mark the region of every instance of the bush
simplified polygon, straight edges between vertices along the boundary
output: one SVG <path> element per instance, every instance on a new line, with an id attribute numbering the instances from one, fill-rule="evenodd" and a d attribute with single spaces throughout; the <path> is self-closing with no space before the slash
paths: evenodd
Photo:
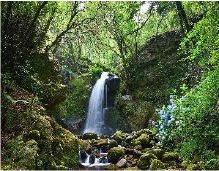
<path id="1" fill-rule="evenodd" d="M 156 126 L 158 130 L 158 134 L 161 139 L 161 144 L 165 145 L 169 145 L 171 147 L 176 147 L 182 156 L 187 159 L 201 160 L 206 161 L 212 158 L 216 158 L 216 153 L 219 149 L 217 143 L 219 138 L 218 131 L 219 133 L 218 122 L 219 121 L 218 114 L 218 104 L 219 80 L 216 78 L 219 73 L 218 67 L 216 67 L 215 70 L 209 72 L 202 80 L 198 86 L 194 88 L 187 92 L 183 98 L 178 99 L 177 97 L 171 99 L 171 105 L 163 108 L 160 112 L 161 119 Z"/>

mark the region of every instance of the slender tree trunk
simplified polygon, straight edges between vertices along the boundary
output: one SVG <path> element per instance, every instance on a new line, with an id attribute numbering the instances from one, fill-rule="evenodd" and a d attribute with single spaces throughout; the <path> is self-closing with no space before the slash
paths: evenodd
<path id="1" fill-rule="evenodd" d="M 182 3 L 181 1 L 176 1 L 176 5 L 178 12 L 179 17 L 181 21 L 180 22 L 180 23 L 184 23 L 182 22 L 184 21 L 185 26 L 188 33 L 190 31 L 190 27 L 188 22 L 186 14 L 183 8 Z"/>

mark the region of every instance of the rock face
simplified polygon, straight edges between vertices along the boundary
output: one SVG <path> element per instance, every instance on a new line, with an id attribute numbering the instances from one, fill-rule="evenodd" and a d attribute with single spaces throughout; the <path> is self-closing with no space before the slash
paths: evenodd
<path id="1" fill-rule="evenodd" d="M 110 74 L 108 76 L 110 77 L 106 80 L 105 85 L 105 92 L 107 92 L 107 97 L 105 95 L 105 99 L 107 98 L 107 106 L 104 107 L 112 107 L 114 106 L 116 97 L 119 89 L 119 85 L 120 81 L 118 77 L 114 75 Z M 106 91 L 106 87 L 107 85 L 107 89 Z"/>
<path id="2" fill-rule="evenodd" d="M 133 94 L 133 99 L 143 98 L 149 102 L 159 102 L 164 99 L 164 96 L 168 95 L 170 90 L 169 87 L 173 88 L 177 86 L 176 84 L 176 80 L 180 82 L 180 78 L 184 76 L 182 72 L 185 72 L 186 67 L 178 61 L 183 57 L 178 55 L 177 54 L 177 50 L 179 46 L 182 36 L 178 30 L 173 30 L 175 31 L 168 32 L 154 36 L 146 41 L 146 42 L 138 51 L 138 55 L 136 58 L 137 64 L 135 64 L 137 68 L 133 74 L 132 72 L 132 77 L 136 79 L 131 80 L 129 88 L 132 96 Z M 172 80 L 175 81 L 173 85 L 171 83 Z M 167 94 L 161 94 L 161 92 L 165 92 Z M 136 73 L 142 73 L 137 75 Z"/>
<path id="3" fill-rule="evenodd" d="M 164 55 L 168 54 L 167 58 L 171 60 L 174 60 L 174 56 L 176 56 L 177 49 L 179 45 L 181 38 L 182 38 L 180 32 L 175 30 L 173 31 L 164 33 L 153 37 L 147 40 L 147 42 L 138 50 L 138 54 L 140 54 L 138 59 L 138 63 L 141 65 L 145 64 L 155 59 L 156 58 L 164 57 Z"/>

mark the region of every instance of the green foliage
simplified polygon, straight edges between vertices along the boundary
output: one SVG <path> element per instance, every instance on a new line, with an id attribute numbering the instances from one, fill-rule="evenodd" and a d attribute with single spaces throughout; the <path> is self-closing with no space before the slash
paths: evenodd
<path id="1" fill-rule="evenodd" d="M 66 100 L 60 105 L 59 110 L 60 108 L 60 114 L 58 115 L 62 118 L 68 119 L 74 116 L 78 117 L 82 117 L 86 115 L 86 111 L 89 100 L 90 86 L 89 80 L 86 78 L 76 78 L 75 80 L 74 78 L 70 86 L 70 87 L 72 90 L 71 92 L 70 90 L 70 94 Z"/>
<path id="2" fill-rule="evenodd" d="M 2 168 L 7 167 L 5 168 L 10 167 L 10 169 L 16 169 L 14 168 L 25 169 L 29 169 L 31 170 L 36 168 L 37 159 L 38 153 L 39 147 L 38 149 L 38 144 L 35 140 L 31 140 L 26 142 L 24 142 L 22 134 L 15 139 L 7 142 L 6 146 L 8 155 L 8 158 L 6 162 L 6 166 L 2 166 L 4 167 Z"/>
<path id="3" fill-rule="evenodd" d="M 194 61 L 198 63 L 201 67 L 205 68 L 209 68 L 210 66 L 215 65 L 218 63 L 218 59 L 217 55 L 218 53 L 218 49 L 217 49 L 219 41 L 218 40 L 218 29 L 217 25 L 218 21 L 218 3 L 216 2 L 208 2 L 206 6 L 207 10 L 206 16 L 204 18 L 194 25 L 194 27 L 192 30 L 187 36 L 182 43 L 181 47 L 189 56 L 186 58 L 190 60 L 190 61 Z"/>

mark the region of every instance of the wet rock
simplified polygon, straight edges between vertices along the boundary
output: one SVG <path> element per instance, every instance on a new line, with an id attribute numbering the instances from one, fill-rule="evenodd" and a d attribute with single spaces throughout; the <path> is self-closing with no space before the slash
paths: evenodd
<path id="1" fill-rule="evenodd" d="M 167 153 L 163 154 L 162 159 L 164 161 L 178 161 L 179 159 L 179 157 L 177 153 L 173 152 L 165 152 Z"/>
<path id="2" fill-rule="evenodd" d="M 157 158 L 154 154 L 148 153 L 146 153 L 142 155 L 139 160 L 138 167 L 143 170 L 148 170 L 151 164 L 152 160 L 153 159 L 157 159 Z"/>
<path id="3" fill-rule="evenodd" d="M 115 101 L 119 88 L 120 80 L 116 75 L 110 74 L 108 75 L 109 77 L 110 78 L 106 79 L 105 83 L 107 86 L 107 107 L 113 107 L 115 103 Z"/>
<path id="4" fill-rule="evenodd" d="M 89 163 L 93 164 L 95 161 L 95 157 L 97 157 L 93 154 L 91 154 L 89 159 Z"/>
<path id="5" fill-rule="evenodd" d="M 120 168 L 124 168 L 126 166 L 127 162 L 127 160 L 123 158 L 124 159 L 119 160 L 116 165 L 116 166 Z"/>
<path id="6" fill-rule="evenodd" d="M 87 133 L 83 134 L 83 135 L 82 139 L 85 140 L 87 140 L 98 139 L 98 135 L 97 134 L 93 132 L 91 132 Z"/>
<path id="7" fill-rule="evenodd" d="M 139 157 L 142 155 L 142 152 L 138 150 L 134 150 L 133 152 L 133 156 L 138 158 Z"/>
<path id="8" fill-rule="evenodd" d="M 86 160 L 87 156 L 86 152 L 83 150 L 81 150 L 80 153 L 81 160 L 84 161 Z"/>
<path id="9" fill-rule="evenodd" d="M 126 138 L 125 142 L 126 140 L 126 143 L 130 143 L 133 139 L 133 137 L 134 136 L 130 135 Z"/>
<path id="10" fill-rule="evenodd" d="M 125 154 L 124 149 L 117 147 L 113 147 L 115 148 L 111 148 L 108 152 L 108 155 L 107 156 L 110 162 L 114 163 L 118 162 L 121 157 Z"/>
<path id="11" fill-rule="evenodd" d="M 153 159 L 151 162 L 151 164 L 149 168 L 149 170 L 161 170 L 165 168 L 165 166 L 161 161 L 157 159 Z"/>
<path id="12" fill-rule="evenodd" d="M 126 148 L 125 150 L 125 154 L 128 155 L 133 155 L 134 149 Z"/>
<path id="13" fill-rule="evenodd" d="M 99 160 L 100 163 L 107 163 L 108 161 L 106 156 L 101 156 Z"/>
<path id="14" fill-rule="evenodd" d="M 116 140 L 111 140 L 109 144 L 109 149 L 110 149 L 114 147 L 118 147 L 118 144 Z"/>

